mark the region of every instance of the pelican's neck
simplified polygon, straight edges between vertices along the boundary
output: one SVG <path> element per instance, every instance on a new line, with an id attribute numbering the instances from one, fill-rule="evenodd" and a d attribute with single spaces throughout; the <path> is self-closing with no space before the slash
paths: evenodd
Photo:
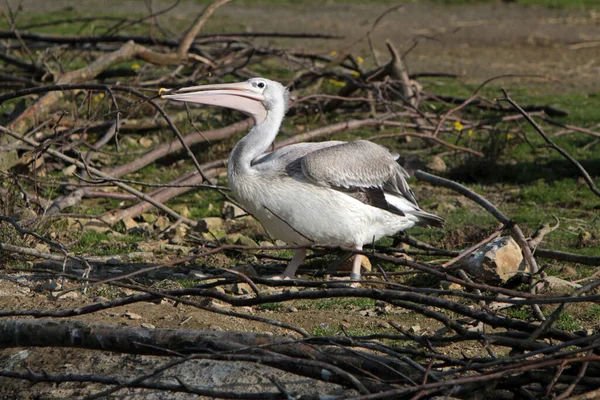
<path id="1" fill-rule="evenodd" d="M 274 140 L 278 132 L 285 113 L 283 107 L 269 110 L 265 119 L 260 123 L 254 126 L 247 135 L 238 142 L 230 154 L 228 168 L 228 174 L 230 178 L 237 175 L 245 175 L 251 173 L 252 169 L 251 162 L 257 157 L 267 150 Z"/>

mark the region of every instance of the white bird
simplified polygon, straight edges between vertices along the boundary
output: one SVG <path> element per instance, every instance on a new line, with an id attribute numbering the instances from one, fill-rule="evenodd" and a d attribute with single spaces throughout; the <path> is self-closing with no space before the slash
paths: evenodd
<path id="1" fill-rule="evenodd" d="M 363 245 L 417 225 L 439 226 L 444 222 L 441 218 L 420 209 L 405 179 L 410 175 L 395 161 L 398 157 L 383 146 L 364 140 L 350 142 L 332 141 L 290 145 L 269 153 L 264 153 L 274 141 L 288 107 L 288 90 L 281 83 L 262 78 L 252 78 L 245 82 L 188 87 L 175 90 L 160 89 L 159 93 L 166 99 L 226 107 L 241 111 L 254 119 L 255 124 L 248 134 L 237 143 L 229 156 L 228 177 L 230 187 L 237 200 L 260 221 L 269 234 L 290 244 L 305 246 L 317 244 L 337 245 L 361 250 Z M 279 279 L 292 279 L 306 256 L 306 249 L 298 249 L 291 261 Z M 361 256 L 357 254 L 353 262 L 351 279 L 360 280 Z"/>

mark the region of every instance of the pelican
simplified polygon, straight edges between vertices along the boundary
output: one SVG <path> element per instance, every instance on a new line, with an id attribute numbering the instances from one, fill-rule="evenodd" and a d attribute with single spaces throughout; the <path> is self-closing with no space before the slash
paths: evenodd
<path id="1" fill-rule="evenodd" d="M 441 226 L 443 220 L 439 217 L 421 210 L 406 180 L 409 175 L 397 162 L 398 155 L 375 143 L 363 140 L 349 142 L 335 141 L 293 144 L 265 154 L 277 135 L 288 106 L 288 89 L 277 82 L 262 78 L 252 78 L 244 82 L 196 86 L 172 90 L 162 89 L 158 93 L 165 99 L 226 107 L 240 111 L 252 117 L 255 124 L 248 134 L 237 143 L 229 157 L 227 176 L 231 190 L 239 202 L 260 221 L 270 236 L 301 247 L 317 244 L 337 245 L 362 250 L 363 245 L 418 225 Z M 306 248 L 299 248 L 283 273 L 276 279 L 292 279 L 306 256 Z M 356 253 L 352 265 L 351 280 L 360 280 L 362 256 Z"/>

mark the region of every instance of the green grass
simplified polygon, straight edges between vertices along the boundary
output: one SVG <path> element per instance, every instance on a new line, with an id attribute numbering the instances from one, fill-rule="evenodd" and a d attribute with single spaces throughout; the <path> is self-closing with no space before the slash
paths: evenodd
<path id="1" fill-rule="evenodd" d="M 559 317 L 556 323 L 556 328 L 563 330 L 572 332 L 573 331 L 581 330 L 581 326 L 576 316 L 569 313 L 563 312 Z"/>
<path id="2" fill-rule="evenodd" d="M 85 231 L 80 237 L 78 243 L 71 247 L 71 251 L 78 253 L 84 253 L 98 256 L 129 253 L 135 250 L 135 244 L 144 239 L 136 235 L 130 234 L 119 236 L 93 231 Z"/>
<path id="3" fill-rule="evenodd" d="M 306 309 L 329 310 L 341 309 L 358 308 L 371 307 L 375 305 L 375 300 L 367 298 L 328 298 L 324 299 L 320 299 L 311 301 L 302 301 L 298 303 L 298 308 Z"/>

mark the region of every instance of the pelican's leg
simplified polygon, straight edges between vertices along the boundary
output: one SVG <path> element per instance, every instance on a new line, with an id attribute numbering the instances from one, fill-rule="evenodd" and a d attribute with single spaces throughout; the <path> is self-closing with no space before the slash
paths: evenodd
<path id="1" fill-rule="evenodd" d="M 304 260 L 306 255 L 307 249 L 297 249 L 292 259 L 282 274 L 271 277 L 271 279 L 284 280 L 293 279 L 298 268 Z"/>
<path id="2" fill-rule="evenodd" d="M 355 254 L 353 262 L 352 269 L 350 276 L 350 279 L 354 281 L 359 281 L 361 278 L 361 273 L 362 259 L 364 256 L 359 254 Z M 362 250 L 362 245 L 355 245 L 352 249 L 358 250 Z"/>

